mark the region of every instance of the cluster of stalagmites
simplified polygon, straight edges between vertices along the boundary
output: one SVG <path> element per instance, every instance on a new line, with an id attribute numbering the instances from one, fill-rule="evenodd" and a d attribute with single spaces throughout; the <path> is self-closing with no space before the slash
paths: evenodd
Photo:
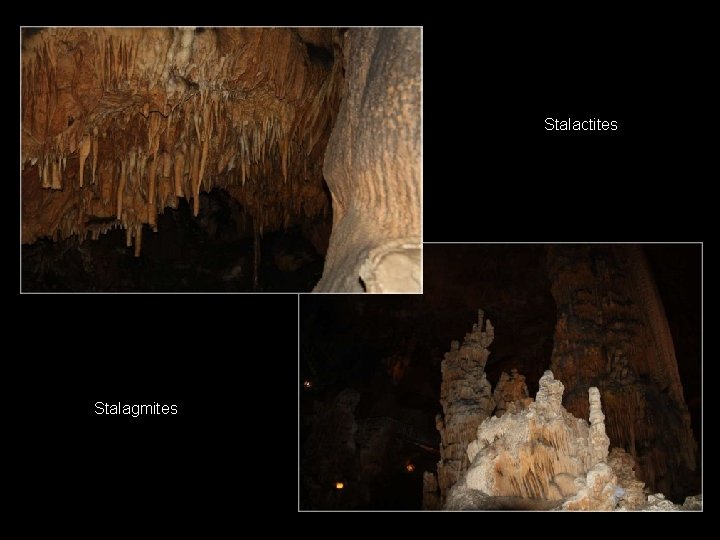
<path id="1" fill-rule="evenodd" d="M 426 472 L 424 476 L 424 505 L 425 509 L 472 510 L 513 509 L 518 510 L 669 510 L 702 508 L 702 497 L 689 497 L 684 506 L 675 505 L 660 494 L 650 495 L 635 475 L 636 463 L 631 456 L 618 447 L 609 452 L 610 440 L 607 436 L 599 389 L 591 387 L 588 394 L 589 422 L 573 416 L 562 405 L 564 385 L 547 370 L 541 378 L 535 400 L 529 399 L 523 377 L 513 370 L 510 375 L 503 373 L 493 396 L 484 372 L 489 352 L 487 348 L 494 336 L 493 326 L 487 320 L 486 331 L 482 330 L 483 314 L 480 310 L 480 319 L 462 345 L 453 343 L 442 364 L 443 374 L 441 397 L 445 418 L 437 420 L 442 440 L 438 476 Z"/>
<path id="2" fill-rule="evenodd" d="M 445 504 L 447 510 L 477 509 L 558 510 L 664 510 L 687 509 L 701 504 L 701 499 L 695 498 L 680 507 L 667 500 L 660 494 L 646 495 L 643 484 L 634 477 L 635 464 L 631 456 L 618 448 L 609 453 L 609 440 L 606 434 L 599 392 L 595 387 L 589 391 L 590 423 L 574 417 L 562 407 L 563 384 L 553 378 L 553 373 L 547 370 L 541 379 L 536 399 L 523 409 L 488 418 L 478 427 L 477 438 L 468 445 L 467 454 L 470 465 L 465 474 L 448 492 Z"/>

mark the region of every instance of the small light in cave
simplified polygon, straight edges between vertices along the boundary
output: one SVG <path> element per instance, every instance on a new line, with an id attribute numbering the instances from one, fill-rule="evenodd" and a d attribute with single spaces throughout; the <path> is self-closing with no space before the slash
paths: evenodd
<path id="1" fill-rule="evenodd" d="M 407 464 L 406 464 L 405 468 L 408 473 L 410 473 L 414 472 L 415 468 L 414 464 L 410 463 L 409 463 Z"/>
<path id="2" fill-rule="evenodd" d="M 303 383 L 303 385 L 305 389 L 309 389 L 313 387 L 313 384 L 311 380 L 305 380 Z"/>
<path id="3" fill-rule="evenodd" d="M 344 483 L 342 482 L 336 482 L 335 487 L 338 490 L 342 490 L 344 487 Z"/>

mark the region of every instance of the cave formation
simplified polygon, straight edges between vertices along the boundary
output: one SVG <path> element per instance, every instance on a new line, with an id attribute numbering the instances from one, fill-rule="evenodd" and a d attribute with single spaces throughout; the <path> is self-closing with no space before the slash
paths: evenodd
<path id="1" fill-rule="evenodd" d="M 548 509 L 565 503 L 565 509 L 679 509 L 686 497 L 700 495 L 701 455 L 700 245 L 590 245 L 426 245 L 424 256 L 424 295 L 409 297 L 305 297 L 301 298 L 300 505 L 301 509 L 412 509 L 431 508 Z M 460 486 L 478 485 L 482 465 L 466 480 L 471 463 L 467 452 L 484 426 L 487 433 L 529 433 L 532 448 L 549 446 L 550 453 L 525 463 L 507 477 L 490 500 Z M 547 370 L 563 388 L 552 393 L 562 400 L 548 409 L 538 395 Z M 526 427 L 528 406 L 541 407 L 560 423 Z M 500 471 L 529 451 L 501 442 L 491 454 L 505 448 L 509 453 L 495 464 Z M 591 450 L 561 442 L 585 436 Z M 500 418 L 493 429 L 482 421 Z M 547 477 L 548 462 L 559 469 Z M 603 403 L 592 413 L 592 399 Z M 585 422 L 587 428 L 576 428 L 574 422 Z M 695 498 L 684 508 L 697 507 Z M 450 501 L 446 494 L 457 485 Z M 333 485 L 340 478 L 342 490 Z"/>
<path id="2" fill-rule="evenodd" d="M 23 290 L 217 290 L 420 291 L 420 29 L 249 28 L 23 28 L 21 38 L 21 101 Z"/>

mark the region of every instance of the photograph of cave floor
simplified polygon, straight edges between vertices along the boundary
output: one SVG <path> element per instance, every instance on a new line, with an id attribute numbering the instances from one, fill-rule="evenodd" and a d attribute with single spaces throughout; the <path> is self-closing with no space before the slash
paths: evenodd
<path id="1" fill-rule="evenodd" d="M 300 510 L 555 510 L 660 511 L 702 510 L 701 244 L 425 244 L 423 296 L 301 296 L 298 379 L 298 506 Z"/>
<path id="2" fill-rule="evenodd" d="M 20 292 L 378 292 L 421 293 L 421 28 L 305 27 L 22 27 L 20 32 L 21 92 Z"/>

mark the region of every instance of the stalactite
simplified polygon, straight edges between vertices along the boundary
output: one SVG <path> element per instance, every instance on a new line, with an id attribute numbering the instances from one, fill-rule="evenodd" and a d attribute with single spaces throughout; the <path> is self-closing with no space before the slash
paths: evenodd
<path id="1" fill-rule="evenodd" d="M 127 172 L 125 159 L 123 158 L 121 162 L 121 167 L 120 178 L 117 193 L 117 209 L 116 216 L 119 221 L 122 216 L 124 191 L 126 180 L 126 176 Z"/>
<path id="2" fill-rule="evenodd" d="M 157 210 L 155 201 L 156 199 L 156 173 L 158 164 L 156 158 L 152 158 L 148 170 L 148 179 L 149 187 L 148 191 L 147 222 L 152 225 L 156 225 L 156 218 Z"/>
<path id="3" fill-rule="evenodd" d="M 52 172 L 52 177 L 51 188 L 54 190 L 62 190 L 61 175 L 60 169 L 61 163 L 60 165 L 61 158 L 57 157 L 57 162 L 54 157 L 51 162 Z"/>
<path id="4" fill-rule="evenodd" d="M 91 149 L 92 142 L 89 136 L 84 136 L 81 141 L 79 153 L 79 184 L 82 188 L 84 184 L 84 168 L 85 162 L 90 153 Z"/>
<path id="5" fill-rule="evenodd" d="M 185 164 L 185 157 L 183 152 L 177 152 L 175 158 L 174 184 L 175 194 L 176 197 L 183 197 L 184 195 L 182 184 Z"/>
<path id="6" fill-rule="evenodd" d="M 142 237 L 142 224 L 138 224 L 136 227 L 135 237 L 134 256 L 139 257 L 141 253 Z"/>
<path id="7" fill-rule="evenodd" d="M 95 184 L 96 180 L 96 174 L 98 155 L 98 130 L 96 126 L 94 129 L 94 134 L 92 140 L 92 184 Z"/>
<path id="8" fill-rule="evenodd" d="M 191 147 L 191 188 L 194 195 L 193 204 L 193 215 L 197 216 L 199 212 L 199 187 L 196 193 L 196 186 L 199 186 L 200 180 L 200 152 L 196 144 L 193 143 Z"/>

